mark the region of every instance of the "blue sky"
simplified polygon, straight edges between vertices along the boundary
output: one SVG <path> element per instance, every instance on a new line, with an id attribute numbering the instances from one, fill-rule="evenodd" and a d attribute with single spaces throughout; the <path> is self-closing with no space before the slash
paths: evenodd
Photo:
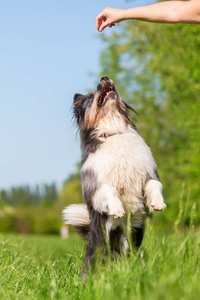
<path id="1" fill-rule="evenodd" d="M 99 69 L 99 56 L 103 46 L 95 26 L 95 18 L 105 6 L 123 8 L 151 3 L 155 1 L 129 1 L 117 0 L 109 1 L 45 0 L 8 0 L 1 2 L 0 15 L 0 189 L 27 184 L 31 185 L 55 182 L 60 186 L 65 179 L 73 172 L 80 159 L 80 146 L 74 125 L 73 127 L 71 106 L 74 93 L 79 92 L 83 93 L 90 89 L 94 89 Z"/>

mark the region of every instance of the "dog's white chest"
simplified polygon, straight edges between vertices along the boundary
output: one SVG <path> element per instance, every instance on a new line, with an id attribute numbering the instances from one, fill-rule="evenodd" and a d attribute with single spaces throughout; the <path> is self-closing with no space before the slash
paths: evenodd
<path id="1" fill-rule="evenodd" d="M 141 137 L 136 131 L 132 130 L 133 131 L 121 134 L 117 134 L 107 138 L 101 146 L 96 152 L 89 155 L 88 158 L 84 164 L 82 169 L 93 169 L 97 175 L 98 182 L 108 184 L 116 188 L 120 194 L 127 193 L 136 194 L 139 198 L 142 191 L 142 186 L 145 179 L 147 173 L 151 174 L 155 164 L 149 148 Z"/>

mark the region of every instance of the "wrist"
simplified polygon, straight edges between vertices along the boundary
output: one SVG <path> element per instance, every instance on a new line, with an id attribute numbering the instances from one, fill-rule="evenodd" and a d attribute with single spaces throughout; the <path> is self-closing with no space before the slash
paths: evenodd
<path id="1" fill-rule="evenodd" d="M 130 9 L 119 9 L 119 21 L 123 21 L 126 20 L 131 19 L 130 14 Z"/>

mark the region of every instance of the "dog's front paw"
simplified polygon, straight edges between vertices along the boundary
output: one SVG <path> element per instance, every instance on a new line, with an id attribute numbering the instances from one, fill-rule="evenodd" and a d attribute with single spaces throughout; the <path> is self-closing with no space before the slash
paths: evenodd
<path id="1" fill-rule="evenodd" d="M 156 198 L 158 199 L 153 199 L 150 204 L 149 202 L 148 205 L 150 212 L 157 211 L 161 211 L 165 209 L 166 209 L 167 206 L 166 205 L 164 202 L 163 198 L 161 199 L 160 199 Z"/>
<path id="2" fill-rule="evenodd" d="M 117 218 L 121 218 L 125 215 L 125 211 L 122 203 L 117 197 L 115 200 L 114 198 L 112 202 L 111 202 L 109 206 L 108 215 L 110 215 L 114 217 L 115 219 Z"/>

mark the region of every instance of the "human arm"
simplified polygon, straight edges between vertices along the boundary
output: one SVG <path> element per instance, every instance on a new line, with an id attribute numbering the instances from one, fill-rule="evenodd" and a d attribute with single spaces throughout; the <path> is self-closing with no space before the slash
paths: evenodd
<path id="1" fill-rule="evenodd" d="M 126 20 L 132 19 L 158 23 L 181 23 L 200 24 L 200 0 L 192 0 L 188 1 L 169 1 L 161 2 L 145 6 L 133 8 L 125 9 L 105 8 L 96 18 L 96 22 L 97 30 L 102 31 L 108 26 L 111 27 L 116 23 Z"/>

